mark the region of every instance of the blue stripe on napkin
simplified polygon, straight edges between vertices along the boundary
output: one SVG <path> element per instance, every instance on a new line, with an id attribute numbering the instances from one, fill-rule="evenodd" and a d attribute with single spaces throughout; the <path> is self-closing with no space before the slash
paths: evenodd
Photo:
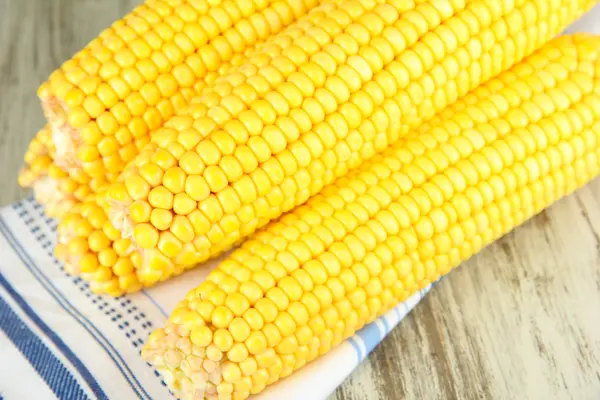
<path id="1" fill-rule="evenodd" d="M 348 339 L 349 341 L 356 353 L 358 364 L 362 361 L 365 356 L 362 352 L 356 336 L 353 336 Z"/>
<path id="2" fill-rule="evenodd" d="M 32 259 L 27 251 L 15 237 L 2 217 L 0 215 L 0 231 L 4 236 L 7 242 L 36 279 L 39 282 L 46 288 L 48 292 L 57 302 L 60 306 L 86 329 L 91 336 L 96 340 L 114 362 L 132 388 L 139 398 L 144 398 L 151 399 L 151 397 L 142 386 L 118 351 L 93 323 L 84 315 L 76 309 L 60 291 L 51 282 L 48 278 Z"/>
<path id="3" fill-rule="evenodd" d="M 43 379 L 59 399 L 89 399 L 73 375 L 55 355 L 10 307 L 2 297 L 0 297 L 0 327 Z M 100 400 L 108 398 L 89 371 L 81 361 L 65 344 L 39 317 L 0 273 L 0 284 L 31 320 L 77 369 L 92 391 Z"/>
<path id="4" fill-rule="evenodd" d="M 56 239 L 57 225 L 56 220 L 47 217 L 43 207 L 31 196 L 21 201 L 13 204 L 12 208 L 23 223 L 33 235 L 46 254 L 73 283 L 75 288 L 79 289 L 91 301 L 90 306 L 94 305 L 98 310 L 103 312 L 119 329 L 139 353 L 139 348 L 144 342 L 148 334 L 154 330 L 153 323 L 144 313 L 132 300 L 126 296 L 119 298 L 110 298 L 92 293 L 88 284 L 79 277 L 70 276 L 60 267 L 60 263 L 54 256 L 53 250 L 55 246 L 52 239 Z M 166 318 L 168 315 L 159 303 L 145 290 L 141 291 L 157 308 Z M 161 376 L 150 364 L 146 363 L 162 386 L 167 387 Z M 144 330 L 138 333 L 134 325 L 138 324 Z M 51 232 L 50 236 L 44 233 L 45 228 Z M 129 365 L 125 365 L 128 371 Z M 38 269 L 37 264 L 33 265 Z M 49 280 L 45 275 L 44 279 Z M 118 352 L 117 356 L 121 357 Z"/>
<path id="5" fill-rule="evenodd" d="M 366 352 L 366 354 L 361 355 L 363 358 L 370 353 L 385 336 L 388 332 L 382 332 L 380 328 L 377 323 L 373 322 L 365 326 L 359 331 L 355 334 L 363 341 Z"/>

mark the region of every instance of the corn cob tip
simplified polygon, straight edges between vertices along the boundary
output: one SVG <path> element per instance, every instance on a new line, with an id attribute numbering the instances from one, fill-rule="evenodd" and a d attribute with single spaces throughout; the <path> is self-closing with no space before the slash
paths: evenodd
<path id="1" fill-rule="evenodd" d="M 24 159 L 26 164 L 20 171 L 18 179 L 19 183 L 22 187 L 33 189 L 36 200 L 45 207 L 46 215 L 53 217 L 61 217 L 67 211 L 73 207 L 90 192 L 88 187 L 77 182 L 54 163 L 55 149 L 50 126 L 46 126 L 37 133 L 28 146 Z"/>
<path id="2" fill-rule="evenodd" d="M 31 186 L 36 200 L 43 205 L 46 213 L 49 217 L 58 218 L 60 217 L 73 208 L 78 202 L 71 194 L 64 192 L 57 180 L 49 176 L 45 176 L 35 180 Z"/>
<path id="3" fill-rule="evenodd" d="M 69 177 L 52 162 L 52 158 L 45 155 L 32 159 L 32 162 L 21 170 L 18 178 L 19 183 L 22 187 L 32 189 L 36 201 L 44 206 L 45 213 L 50 217 L 57 218 L 61 218 L 66 212 L 70 211 L 90 194 L 91 190 L 89 186 L 79 184 Z"/>
<path id="4" fill-rule="evenodd" d="M 143 359 L 151 364 L 161 373 L 164 380 L 177 398 L 200 400 L 215 400 L 224 398 L 237 399 L 245 399 L 252 393 L 258 393 L 267 382 L 259 385 L 257 381 L 254 385 L 249 377 L 242 378 L 242 370 L 235 364 L 225 360 L 225 354 L 215 346 L 204 348 L 195 344 L 210 341 L 211 337 L 190 336 L 190 331 L 169 321 L 164 328 L 155 330 L 149 337 L 141 353 Z M 184 371 L 186 378 L 179 379 L 171 372 L 180 368 Z M 247 362 L 243 372 L 247 373 L 260 366 Z M 269 365 L 266 355 L 261 359 L 261 365 Z"/>

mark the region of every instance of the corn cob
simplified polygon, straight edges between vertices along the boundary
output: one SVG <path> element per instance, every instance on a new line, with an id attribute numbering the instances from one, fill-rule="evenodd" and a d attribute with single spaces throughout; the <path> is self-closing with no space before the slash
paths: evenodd
<path id="1" fill-rule="evenodd" d="M 319 0 L 225 0 L 221 1 L 199 0 L 148 0 L 121 20 L 116 22 L 85 48 L 51 75 L 38 91 L 44 109 L 53 131 L 53 138 L 56 145 L 56 163 L 80 182 L 93 180 L 99 177 L 110 181 L 115 179 L 125 166 L 149 140 L 149 133 L 158 128 L 186 104 L 223 71 L 243 62 L 243 52 L 252 51 L 254 45 L 295 20 L 317 4 Z"/>
<path id="2" fill-rule="evenodd" d="M 55 95 L 48 93 L 49 85 L 54 84 L 58 92 L 70 90 L 65 96 L 73 95 L 78 91 L 69 84 L 63 88 L 61 78 L 51 79 L 40 90 L 47 115 L 55 129 L 54 137 L 59 144 L 59 154 L 57 158 L 50 127 L 46 127 L 42 132 L 46 145 L 53 148 L 50 156 L 56 165 L 51 164 L 45 151 L 44 157 L 38 156 L 34 164 L 26 166 L 21 172 L 20 182 L 23 187 L 33 187 L 37 199 L 52 216 L 58 217 L 72 205 L 73 195 L 78 202 L 83 200 L 81 194 L 88 191 L 97 192 L 118 172 L 120 167 L 112 168 L 110 173 L 104 177 L 101 173 L 91 173 L 92 177 L 84 171 L 77 168 L 80 163 L 74 155 L 81 141 L 79 133 L 69 127 L 66 117 L 60 109 L 64 104 L 57 108 L 59 102 Z M 252 44 L 266 35 L 264 29 L 253 33 L 252 29 L 258 29 L 264 21 L 268 22 L 268 32 L 276 33 L 307 11 L 303 4 L 312 9 L 318 15 L 324 11 L 313 7 L 319 0 L 310 0 L 304 1 L 294 0 L 285 2 L 271 2 L 268 8 L 236 24 L 236 29 L 244 31 L 248 36 L 247 41 Z M 108 163 L 115 166 L 111 151 L 128 154 L 130 159 L 136 151 L 146 143 L 147 139 L 139 135 L 140 141 L 132 140 L 131 135 L 127 134 L 127 129 L 118 130 L 116 136 L 101 139 L 97 148 Z M 220 75 L 242 64 L 246 57 L 241 53 L 234 51 L 229 62 L 221 62 L 217 71 L 207 70 L 194 85 L 194 93 L 200 93 L 203 87 L 213 82 Z M 36 138 L 32 141 L 25 160 L 34 158 L 33 152 L 40 147 L 40 139 Z M 242 50 L 247 55 L 253 55 L 264 46 L 269 44 L 268 39 L 266 43 L 261 43 L 255 48 L 251 46 Z M 223 43 L 223 37 L 219 37 L 211 43 L 223 52 L 231 43 Z M 57 175 L 61 175 L 61 182 L 56 182 L 48 179 L 47 169 L 53 169 Z M 88 54 L 88 48 L 73 58 L 89 57 L 82 64 L 89 63 L 94 54 Z M 133 18 L 135 23 L 140 23 L 131 16 L 141 11 L 137 8 L 132 14 L 124 19 L 125 23 Z M 101 35 L 104 42 L 114 40 L 105 38 L 111 33 L 110 29 Z M 63 179 L 60 169 L 70 172 L 69 178 Z M 231 40 L 237 35 L 230 30 L 225 35 Z M 65 197 L 72 197 L 61 206 L 56 203 Z M 60 136 L 67 131 L 75 135 L 67 137 Z M 61 76 L 63 71 L 58 70 L 52 77 Z M 188 26 L 186 33 L 193 32 L 194 28 Z M 174 107 L 174 114 L 183 107 Z M 32 172 L 32 167 L 37 168 L 36 173 Z M 130 145 L 135 141 L 135 149 Z M 106 62 L 113 68 L 110 60 Z M 94 47 L 94 42 L 87 47 Z M 184 89 L 184 94 L 189 92 Z M 102 168 L 94 170 L 102 171 Z"/>
<path id="3" fill-rule="evenodd" d="M 347 0 L 335 3 L 317 28 L 295 38 L 292 46 L 273 47 L 268 57 L 250 58 L 243 74 L 224 75 L 195 100 L 186 115 L 172 119 L 152 137 L 153 144 L 147 147 L 121 176 L 122 182 L 111 186 L 107 202 L 109 215 L 114 226 L 142 252 L 142 268 L 138 275 L 145 284 L 157 282 L 219 254 L 258 228 L 319 192 L 322 188 L 386 147 L 486 80 L 520 60 L 558 32 L 593 2 L 564 0 L 491 2 L 487 1 L 385 2 Z"/>
<path id="4" fill-rule="evenodd" d="M 451 270 L 483 247 L 600 173 L 600 39 L 585 36 L 561 37 L 540 54 L 474 92 L 470 102 L 448 119 L 442 115 L 420 134 L 413 133 L 287 215 L 262 230 L 229 257 L 176 307 L 164 328 L 154 331 L 142 353 L 144 358 L 154 364 L 177 397 L 189 399 L 244 399 L 286 376 L 327 351 L 390 308 Z"/>
<path id="5" fill-rule="evenodd" d="M 82 194 L 90 191 L 96 193 L 118 172 L 120 167 L 112 168 L 110 173 L 104 176 L 100 173 L 91 173 L 92 177 L 84 171 L 77 168 L 79 162 L 69 154 L 76 150 L 77 143 L 81 143 L 77 135 L 64 138 L 60 126 L 64 127 L 66 122 L 55 108 L 49 108 L 50 104 L 57 104 L 56 100 L 51 95 L 44 97 L 47 114 L 53 123 L 58 134 L 54 136 L 59 144 L 59 156 L 55 166 L 48 163 L 47 157 L 39 157 L 35 164 L 44 169 L 54 169 L 57 175 L 63 175 L 56 166 L 60 166 L 70 172 L 69 178 L 60 178 L 61 182 L 56 182 L 48 178 L 48 173 L 41 173 L 33 174 L 29 166 L 23 169 L 20 180 L 23 187 L 33 187 L 37 200 L 45 206 L 46 212 L 55 217 L 59 217 L 74 204 L 73 201 L 83 201 Z M 301 15 L 305 12 L 300 3 L 292 2 L 285 3 L 275 2 L 262 13 L 269 17 L 270 32 L 277 32 L 287 24 L 294 21 L 297 15 Z M 114 166 L 114 158 L 108 148 L 115 152 L 126 153 L 132 157 L 135 151 L 146 142 L 145 138 L 135 142 L 135 150 L 131 145 L 131 136 L 127 134 L 125 130 L 119 130 L 115 136 L 117 142 L 111 137 L 102 139 L 98 146 L 101 154 L 107 162 Z M 203 87 L 213 82 L 220 75 L 241 65 L 247 56 L 253 55 L 260 51 L 262 47 L 269 44 L 268 39 L 265 43 L 261 43 L 255 48 L 249 47 L 244 50 L 246 56 L 236 53 L 231 58 L 231 62 L 220 63 L 217 71 L 208 71 L 194 84 L 194 93 L 200 93 Z M 248 19 L 257 27 L 262 17 L 257 14 Z M 253 36 L 249 30 L 250 37 L 248 41 L 252 42 L 264 36 L 264 32 Z M 28 151 L 29 157 L 32 157 L 31 152 L 39 146 L 39 140 L 34 140 L 31 144 L 32 151 Z M 53 160 L 57 158 L 51 134 L 49 137 L 53 152 L 51 156 Z M 237 24 L 240 29 L 248 29 L 243 20 Z M 312 8 L 313 12 L 317 15 L 324 12 L 318 8 Z M 294 9 L 292 18 L 286 11 L 286 7 Z M 284 20 L 278 23 L 273 10 Z M 64 198 L 70 198 L 63 203 L 58 202 Z M 312 7 L 313 0 L 309 0 L 307 4 Z M 173 113 L 177 113 L 179 108 L 175 108 Z M 99 172 L 103 169 L 93 168 Z M 216 38 L 217 44 L 221 38 Z M 69 164 L 69 160 L 76 162 Z M 230 31 L 229 36 L 234 35 Z M 113 146 L 107 146 L 110 142 Z M 97 168 L 101 164 L 96 163 Z M 45 128 L 48 132 L 52 130 Z M 45 89 L 41 91 L 46 93 Z"/>
<path id="6" fill-rule="evenodd" d="M 77 182 L 53 163 L 55 153 L 51 138 L 51 129 L 47 126 L 40 131 L 31 142 L 24 157 L 26 165 L 19 173 L 19 184 L 23 187 L 32 188 L 37 201 L 44 206 L 46 214 L 51 217 L 59 218 L 68 212 L 76 210 L 76 206 L 90 194 L 91 190 L 87 184 L 81 184 Z"/>

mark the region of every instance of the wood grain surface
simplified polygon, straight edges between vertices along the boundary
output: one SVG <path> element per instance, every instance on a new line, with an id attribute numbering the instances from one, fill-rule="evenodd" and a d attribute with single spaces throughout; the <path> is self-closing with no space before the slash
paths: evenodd
<path id="1" fill-rule="evenodd" d="M 600 179 L 560 202 L 483 251 L 444 279 L 391 334 L 332 396 L 329 400 L 397 399 L 600 399 Z M 53 70 L 113 21 L 131 9 L 140 0 L 0 0 L 0 205 L 5 205 L 26 195 L 17 185 L 16 178 L 27 143 L 44 123 L 36 94 L 37 87 Z M 600 6 L 594 12 L 570 30 L 600 31 Z"/>

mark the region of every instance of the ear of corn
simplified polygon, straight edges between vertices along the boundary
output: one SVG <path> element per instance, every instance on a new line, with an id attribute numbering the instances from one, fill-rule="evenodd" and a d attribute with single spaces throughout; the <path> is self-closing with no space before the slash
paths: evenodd
<path id="1" fill-rule="evenodd" d="M 91 134 L 86 136 L 85 132 L 95 132 L 111 119 L 110 113 L 119 111 L 120 103 L 96 118 L 90 118 L 90 122 L 82 129 L 74 129 L 67 120 L 71 106 L 76 106 L 65 99 L 76 97 L 95 78 L 98 82 L 97 93 L 84 93 L 93 102 L 109 93 L 109 88 L 105 85 L 117 82 L 119 76 L 127 73 L 124 68 L 119 75 L 115 69 L 115 59 L 99 59 L 105 49 L 95 41 L 54 74 L 40 90 L 43 105 L 51 125 L 42 130 L 47 146 L 51 147 L 51 164 L 46 153 L 39 155 L 33 165 L 27 161 L 40 146 L 40 141 L 37 137 L 32 142 L 26 156 L 27 166 L 21 171 L 20 184 L 25 187 L 32 187 L 38 201 L 45 206 L 47 214 L 58 218 L 73 205 L 73 200 L 82 201 L 84 193 L 90 192 L 96 193 L 119 174 L 126 161 L 132 158 L 147 141 L 150 131 L 163 124 L 149 117 L 158 109 L 164 118 L 181 110 L 187 102 L 189 89 L 181 89 L 186 102 L 181 101 L 180 94 L 174 94 L 170 100 L 173 106 L 171 112 L 167 106 L 169 101 L 163 100 L 148 104 L 150 108 L 141 118 L 133 117 L 126 126 L 121 126 L 113 135 L 101 129 L 101 136 Z M 199 55 L 204 54 L 203 61 L 194 64 L 198 68 L 202 67 L 202 62 L 208 62 L 215 48 L 223 58 L 216 70 L 208 69 L 198 76 L 193 87 L 194 95 L 200 93 L 205 86 L 213 82 L 220 75 L 242 64 L 246 57 L 258 50 L 252 44 L 268 45 L 268 41 L 261 43 L 265 36 L 274 34 L 287 26 L 314 6 L 319 0 L 267 1 L 256 5 L 258 11 L 247 18 L 243 18 L 219 36 L 211 40 L 209 45 L 187 58 L 187 64 L 193 63 Z M 114 42 L 119 33 L 132 34 L 127 30 L 132 26 L 144 22 L 139 19 L 149 8 L 165 6 L 149 2 L 134 11 L 100 36 L 105 47 Z M 168 72 L 175 76 L 177 66 L 172 65 L 139 88 L 144 99 L 155 91 L 155 86 L 170 79 Z M 173 15 L 161 16 L 172 24 L 182 13 L 189 12 L 189 0 L 180 4 L 171 3 Z M 186 26 L 170 27 L 185 35 L 192 35 L 201 31 L 193 21 L 186 21 Z M 141 58 L 136 63 L 135 68 L 149 68 L 162 56 L 154 52 L 149 60 Z M 156 32 L 164 32 L 165 26 L 158 25 L 151 31 L 139 32 L 145 41 L 155 39 Z M 54 170 L 56 175 L 64 175 L 60 170 L 68 172 L 69 178 L 54 179 L 49 177 L 48 169 Z M 234 46 L 236 38 L 243 33 L 249 46 Z M 222 4 L 226 12 L 234 12 L 236 5 Z M 85 155 L 96 154 L 101 158 L 90 161 Z M 215 8 L 209 15 L 221 15 L 222 9 Z M 186 36 L 180 36 L 175 45 L 180 46 Z M 103 75 L 102 71 L 112 70 L 111 76 Z M 171 53 L 176 50 L 172 43 L 168 43 Z M 129 97 L 138 96 L 133 88 Z M 132 39 L 138 46 L 140 38 Z M 97 72 L 101 78 L 90 76 Z M 206 17 L 199 17 L 206 23 Z"/>
<path id="2" fill-rule="evenodd" d="M 197 98 L 183 115 L 172 119 L 152 137 L 153 143 L 145 149 L 122 175 L 122 183 L 113 185 L 108 192 L 109 215 L 113 223 L 142 253 L 142 267 L 137 274 L 146 285 L 169 277 L 221 253 L 274 218 L 302 203 L 333 181 L 414 129 L 473 88 L 525 57 L 582 13 L 592 2 L 567 0 L 490 2 L 486 1 L 386 2 L 344 0 L 325 4 L 328 13 L 315 24 L 310 13 L 302 21 L 311 27 L 293 36 L 282 35 L 281 46 L 277 37 L 262 53 L 250 58 L 239 72 L 221 76 Z"/>
<path id="3" fill-rule="evenodd" d="M 76 179 L 88 181 L 100 178 L 110 181 L 114 180 L 127 164 L 149 140 L 149 134 L 187 105 L 191 99 L 225 70 L 242 63 L 244 52 L 251 52 L 254 45 L 294 21 L 317 4 L 319 0 L 227 0 L 215 2 L 204 0 L 177 0 L 173 1 L 147 0 L 125 17 L 115 23 L 59 69 L 53 73 L 39 91 L 42 104 L 53 131 L 53 139 L 56 146 L 55 163 Z"/>
<path id="4" fill-rule="evenodd" d="M 514 69 L 474 91 L 462 103 L 436 118 L 420 132 L 413 133 L 278 221 L 260 231 L 227 259 L 177 306 L 163 329 L 155 330 L 141 354 L 158 369 L 173 392 L 182 399 L 245 399 L 323 354 L 393 306 L 435 280 L 485 246 L 563 196 L 581 186 L 600 172 L 600 39 L 584 36 L 561 37 Z"/>

